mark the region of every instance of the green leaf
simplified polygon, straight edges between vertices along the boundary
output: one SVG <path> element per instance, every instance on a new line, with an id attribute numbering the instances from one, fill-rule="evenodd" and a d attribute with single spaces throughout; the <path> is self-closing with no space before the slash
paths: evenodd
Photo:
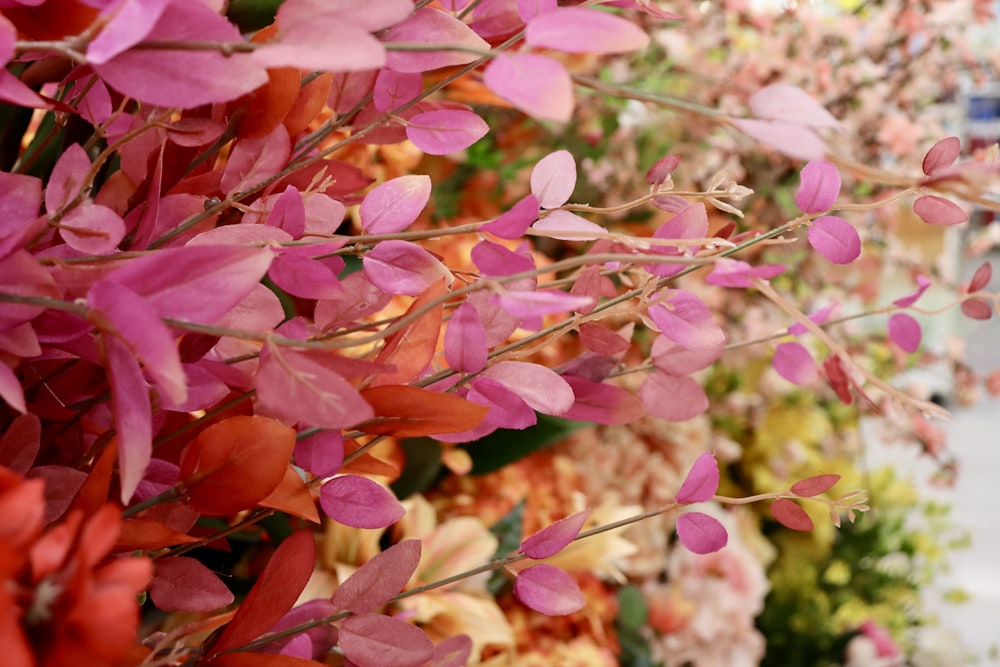
<path id="1" fill-rule="evenodd" d="M 573 421 L 541 414 L 538 414 L 537 424 L 522 430 L 500 430 L 476 441 L 463 445 L 469 453 L 474 463 L 470 475 L 482 475 L 499 469 L 532 453 L 560 441 L 573 432 L 592 425 L 586 422 Z"/>
<path id="2" fill-rule="evenodd" d="M 619 627 L 637 631 L 646 623 L 648 616 L 648 608 L 638 588 L 632 585 L 622 588 L 619 592 L 619 612 L 617 620 Z"/>
<path id="3" fill-rule="evenodd" d="M 432 486 L 437 479 L 442 469 L 441 446 L 439 442 L 427 437 L 407 438 L 400 441 L 400 445 L 404 453 L 404 465 L 399 477 L 390 487 L 398 499 L 402 500 L 414 494 L 422 492 Z"/>
<path id="4" fill-rule="evenodd" d="M 523 531 L 523 517 L 525 502 L 522 500 L 492 526 L 489 531 L 498 538 L 498 547 L 494 558 L 501 558 L 514 551 L 518 550 L 522 539 Z M 498 570 L 493 572 L 487 583 L 487 588 L 491 594 L 496 595 L 508 584 L 508 580 L 502 571 Z"/>
<path id="5" fill-rule="evenodd" d="M 227 7 L 226 14 L 228 19 L 239 27 L 240 31 L 245 33 L 259 30 L 273 23 L 277 10 L 285 0 L 230 0 Z"/>

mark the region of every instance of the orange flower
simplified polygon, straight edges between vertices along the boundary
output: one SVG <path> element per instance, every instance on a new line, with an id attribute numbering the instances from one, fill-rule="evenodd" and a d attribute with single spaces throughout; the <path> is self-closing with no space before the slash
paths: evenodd
<path id="1" fill-rule="evenodd" d="M 108 558 L 120 531 L 121 515 L 119 508 L 108 504 L 85 520 L 82 512 L 74 511 L 44 531 L 44 482 L 39 479 L 26 480 L 6 468 L 0 468 L 0 555 L 0 643 L 4 648 L 4 664 L 10 667 L 108 667 L 122 664 L 135 647 L 140 610 L 136 598 L 147 586 L 153 569 L 149 558 Z"/>

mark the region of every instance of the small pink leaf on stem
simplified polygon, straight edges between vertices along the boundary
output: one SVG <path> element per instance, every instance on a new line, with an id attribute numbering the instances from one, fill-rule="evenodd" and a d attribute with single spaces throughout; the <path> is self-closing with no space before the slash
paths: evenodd
<path id="1" fill-rule="evenodd" d="M 676 501 L 680 503 L 689 503 L 704 502 L 710 500 L 717 492 L 720 481 L 720 473 L 718 463 L 714 455 L 709 452 L 704 452 L 698 458 L 689 472 L 676 496 Z"/>
<path id="2" fill-rule="evenodd" d="M 495 379 L 516 393 L 535 410 L 546 414 L 558 416 L 566 412 L 573 405 L 575 398 L 572 390 L 566 380 L 550 369 L 538 364 L 516 361 L 502 361 L 489 367 L 483 372 L 483 376 Z"/>
<path id="3" fill-rule="evenodd" d="M 579 329 L 580 342 L 588 350 L 604 355 L 611 356 L 622 353 L 631 347 L 630 341 L 614 331 L 596 323 L 589 322 L 581 325 Z"/>
<path id="4" fill-rule="evenodd" d="M 651 350 L 651 360 L 655 367 L 670 375 L 684 375 L 698 371 L 708 367 L 720 357 L 725 350 L 726 339 L 721 340 L 716 346 L 692 350 L 683 347 L 663 335 L 655 337 Z"/>
<path id="5" fill-rule="evenodd" d="M 537 414 L 517 393 L 498 381 L 487 377 L 479 377 L 472 382 L 466 398 L 475 403 L 488 407 L 489 411 L 483 423 L 515 430 L 521 430 L 537 423 Z"/>
<path id="6" fill-rule="evenodd" d="M 907 314 L 903 313 L 895 313 L 890 318 L 888 324 L 888 332 L 890 339 L 904 351 L 910 353 L 916 352 L 919 347 L 922 337 L 922 333 L 920 325 L 914 318 Z"/>
<path id="7" fill-rule="evenodd" d="M 390 492 L 378 483 L 364 477 L 353 475 L 344 475 L 330 480 L 322 486 L 320 494 L 320 504 L 327 516 L 341 524 L 357 528 L 384 528 L 396 522 L 405 515 L 406 510 Z"/>
<path id="8" fill-rule="evenodd" d="M 916 215 L 929 224 L 942 225 L 952 225 L 964 223 L 968 220 L 968 215 L 955 203 L 947 199 L 934 195 L 926 195 L 917 198 L 913 205 L 913 210 Z"/>
<path id="9" fill-rule="evenodd" d="M 382 68 L 377 75 L 373 92 L 373 102 L 376 109 L 381 112 L 390 111 L 416 98 L 422 91 L 423 76 L 418 73 L 406 73 L 398 72 L 389 68 Z"/>
<path id="10" fill-rule="evenodd" d="M 925 174 L 929 176 L 938 171 L 949 167 L 956 161 L 960 154 L 961 150 L 961 143 L 959 137 L 951 136 L 938 141 L 928 151 L 924 157 L 922 164 L 922 169 Z"/>
<path id="11" fill-rule="evenodd" d="M 386 57 L 386 65 L 399 72 L 421 72 L 468 63 L 479 57 L 476 52 L 488 53 L 491 46 L 462 21 L 438 9 L 422 8 L 390 28 L 381 38 L 386 43 L 398 42 L 437 45 L 444 47 L 460 47 L 464 50 L 444 48 L 439 51 L 428 50 L 420 51 L 389 51 Z"/>
<path id="12" fill-rule="evenodd" d="M 73 209 L 60 220 L 60 233 L 68 245 L 79 252 L 96 255 L 105 254 L 113 254 L 126 233 L 126 226 L 121 217 L 110 208 L 86 201 Z"/>
<path id="13" fill-rule="evenodd" d="M 494 58 L 484 71 L 484 83 L 492 91 L 532 117 L 564 123 L 570 120 L 574 106 L 573 82 L 562 63 L 546 56 L 531 54 L 500 55 Z"/>
<path id="14" fill-rule="evenodd" d="M 87 173 L 91 167 L 91 162 L 85 150 L 78 144 L 74 143 L 69 145 L 59 157 L 52 169 L 49 179 L 46 185 L 44 196 L 46 210 L 51 214 L 56 212 L 79 194 Z"/>
<path id="15" fill-rule="evenodd" d="M 534 534 L 521 542 L 520 551 L 530 558 L 535 559 L 545 559 L 558 553 L 571 544 L 580 532 L 590 514 L 590 508 L 557 521 Z"/>
<path id="16" fill-rule="evenodd" d="M 800 497 L 810 497 L 818 495 L 827 491 L 837 484 L 842 476 L 835 474 L 823 474 L 804 479 L 792 485 L 791 492 Z"/>
<path id="17" fill-rule="evenodd" d="M 544 217 L 535 222 L 531 228 L 541 235 L 557 239 L 571 241 L 589 241 L 599 238 L 607 233 L 606 229 L 575 214 L 565 210 L 557 209 L 551 211 Z"/>
<path id="18" fill-rule="evenodd" d="M 214 573 L 196 559 L 185 557 L 171 557 L 157 560 L 153 579 L 149 591 L 150 597 L 159 610 L 168 611 L 211 612 L 231 604 L 234 599 L 233 594 Z"/>
<path id="19" fill-rule="evenodd" d="M 570 375 L 564 375 L 573 390 L 576 399 L 573 406 L 562 416 L 567 419 L 609 425 L 618 425 L 632 423 L 646 412 L 641 400 L 631 392 L 617 386 Z"/>
<path id="20" fill-rule="evenodd" d="M 470 257 L 477 268 L 486 276 L 508 276 L 518 273 L 531 271 L 536 268 L 534 259 L 531 255 L 513 251 L 501 245 L 487 240 L 483 240 L 475 245 L 470 252 Z"/>
<path id="21" fill-rule="evenodd" d="M 359 667 L 420 667 L 434 656 L 434 645 L 424 632 L 413 624 L 396 618 L 373 613 L 364 613 L 346 618 L 339 626 L 339 646 L 348 660 Z"/>
<path id="22" fill-rule="evenodd" d="M 433 658 L 427 667 L 466 667 L 473 648 L 473 642 L 468 635 L 462 634 L 449 637 L 436 644 Z"/>
<path id="23" fill-rule="evenodd" d="M 418 114 L 408 119 L 406 129 L 406 135 L 417 148 L 430 155 L 445 155 L 468 148 L 488 133 L 489 127 L 483 119 L 473 112 L 464 110 L 438 110 Z"/>
<path id="24" fill-rule="evenodd" d="M 722 524 L 712 516 L 699 512 L 686 512 L 678 518 L 676 526 L 677 535 L 682 545 L 693 553 L 703 555 L 721 550 L 728 542 L 728 533 Z"/>
<path id="25" fill-rule="evenodd" d="M 659 160 L 647 171 L 646 178 L 647 182 L 652 186 L 660 186 L 674 170 L 679 166 L 680 158 L 673 155 L 668 155 Z"/>
<path id="26" fill-rule="evenodd" d="M 302 468 L 319 477 L 331 476 L 337 473 L 342 465 L 344 454 L 343 438 L 339 430 L 320 431 L 308 437 L 297 440 L 294 450 L 294 459 L 296 464 Z"/>
<path id="27" fill-rule="evenodd" d="M 818 370 L 815 362 L 810 352 L 800 343 L 793 341 L 780 344 L 775 349 L 772 362 L 775 369 L 783 378 L 796 385 L 803 386 L 813 383 L 818 377 Z"/>
<path id="28" fill-rule="evenodd" d="M 708 399 L 701 385 L 688 375 L 672 375 L 655 370 L 644 380 L 639 390 L 639 397 L 650 415 L 672 422 L 678 422 L 690 420 L 706 411 L 709 406 Z"/>
<path id="29" fill-rule="evenodd" d="M 778 83 L 766 86 L 752 95 L 749 101 L 750 108 L 757 117 L 820 128 L 841 128 L 840 123 L 828 111 L 806 92 L 796 86 Z"/>
<path id="30" fill-rule="evenodd" d="M 391 294 L 417 296 L 423 293 L 428 287 L 445 277 L 450 283 L 451 273 L 436 257 L 419 245 L 407 241 L 397 240 L 387 240 L 379 243 L 362 258 L 364 274 L 373 285 Z"/>
<path id="31" fill-rule="evenodd" d="M 488 357 L 488 348 L 485 328 L 475 307 L 466 301 L 452 315 L 444 335 L 444 352 L 446 360 L 453 369 L 467 373 L 476 373 L 485 368 Z"/>
<path id="32" fill-rule="evenodd" d="M 767 120 L 749 119 L 734 119 L 733 124 L 738 129 L 759 142 L 769 146 L 783 154 L 796 159 L 809 160 L 822 160 L 827 150 L 825 142 L 812 128 L 797 123 Z"/>
<path id="33" fill-rule="evenodd" d="M 287 130 L 280 124 L 269 134 L 259 138 L 238 140 L 234 146 L 224 169 L 220 183 L 221 190 L 229 195 L 244 191 L 278 174 L 285 166 L 291 151 L 291 143 Z"/>
<path id="34" fill-rule="evenodd" d="M 836 166 L 825 160 L 810 161 L 800 172 L 800 186 L 795 198 L 800 210 L 806 213 L 815 213 L 829 210 L 835 202 L 839 194 L 841 186 L 841 179 Z"/>
<path id="35" fill-rule="evenodd" d="M 524 290 L 509 290 L 494 297 L 495 303 L 508 312 L 523 317 L 540 316 L 577 310 L 592 305 L 595 301 L 590 297 L 575 296 L 557 289 L 532 291 Z"/>
<path id="36" fill-rule="evenodd" d="M 517 239 L 522 237 L 525 232 L 538 217 L 540 210 L 540 204 L 538 199 L 534 194 L 530 194 L 520 200 L 509 210 L 490 222 L 484 225 L 481 229 L 503 239 Z"/>
<path id="37" fill-rule="evenodd" d="M 343 290 L 335 272 L 323 262 L 291 252 L 278 252 L 269 269 L 268 277 L 280 288 L 291 295 L 307 299 L 326 299 L 335 298 L 341 294 Z"/>
<path id="38" fill-rule="evenodd" d="M 519 572 L 513 588 L 514 595 L 524 604 L 535 611 L 551 616 L 562 616 L 571 614 L 583 608 L 585 601 L 575 580 L 563 570 L 551 565 L 540 563 Z"/>
<path id="39" fill-rule="evenodd" d="M 127 506 L 150 462 L 152 450 L 152 433 L 151 406 L 148 389 L 138 362 L 131 350 L 114 336 L 102 336 L 107 367 L 111 388 L 111 401 L 114 414 L 120 473 L 121 500 Z"/>
<path id="40" fill-rule="evenodd" d="M 798 531 L 806 532 L 810 531 L 814 528 L 814 524 L 808 514 L 795 502 L 786 498 L 780 498 L 773 501 L 770 507 L 770 512 L 775 519 L 784 526 L 790 529 Z"/>
<path id="41" fill-rule="evenodd" d="M 918 275 L 916 279 L 918 286 L 916 291 L 904 297 L 895 300 L 893 304 L 902 308 L 909 307 L 919 299 L 932 283 L 929 279 L 922 275 Z"/>
<path id="42" fill-rule="evenodd" d="M 753 286 L 752 279 L 757 278 L 767 280 L 783 273 L 785 269 L 784 265 L 768 265 L 752 266 L 745 261 L 726 258 L 722 258 L 717 261 L 712 271 L 705 279 L 706 283 L 722 287 L 739 288 L 749 288 Z"/>
<path id="43" fill-rule="evenodd" d="M 347 610 L 357 614 L 368 612 L 386 603 L 394 596 L 402 590 L 419 564 L 422 547 L 421 541 L 417 539 L 409 539 L 400 542 L 371 558 L 339 585 L 331 597 L 331 601 L 337 608 Z"/>
<path id="44" fill-rule="evenodd" d="M 698 349 L 713 348 L 725 340 L 725 333 L 715 321 L 711 310 L 702 300 L 692 293 L 684 290 L 669 289 L 662 292 L 660 301 L 648 309 L 649 316 L 664 336 L 687 349 Z"/>
<path id="45" fill-rule="evenodd" d="M 577 178 L 577 170 L 575 160 L 571 153 L 565 150 L 558 150 L 547 155 L 538 162 L 533 169 L 530 178 L 531 192 L 537 197 L 541 207 L 548 209 L 558 208 L 568 201 L 575 187 Z"/>
<path id="46" fill-rule="evenodd" d="M 581 7 L 563 7 L 538 14 L 529 21 L 525 33 L 525 42 L 531 46 L 547 48 L 570 53 L 622 53 L 645 48 L 649 42 L 649 36 L 633 22 L 607 12 Z"/>
<path id="47" fill-rule="evenodd" d="M 992 269 L 990 261 L 986 261 L 977 269 L 967 288 L 967 293 L 973 293 L 981 290 L 987 287 L 992 279 Z"/>
<path id="48" fill-rule="evenodd" d="M 842 218 L 835 216 L 823 216 L 813 221 L 807 233 L 809 244 L 826 259 L 835 264 L 849 264 L 859 257 L 861 252 L 861 243 L 859 235 L 852 225 Z"/>
<path id="49" fill-rule="evenodd" d="M 10 406 L 20 413 L 25 414 L 27 410 L 26 402 L 23 388 L 19 379 L 11 368 L 4 363 L 0 361 L 0 398 Z"/>
<path id="50" fill-rule="evenodd" d="M 993 309 L 988 301 L 982 298 L 977 297 L 964 300 L 961 304 L 961 310 L 966 316 L 972 319 L 983 320 L 987 320 L 991 318 L 993 313 Z"/>
<path id="51" fill-rule="evenodd" d="M 361 204 L 359 211 L 362 228 L 367 234 L 390 234 L 402 231 L 415 221 L 428 202 L 432 189 L 431 177 L 424 175 L 405 175 L 382 183 L 366 195 Z"/>
<path id="52" fill-rule="evenodd" d="M 558 7 L 557 0 L 517 0 L 518 14 L 523 22 L 527 23 L 538 16 L 546 12 L 553 11 Z"/>

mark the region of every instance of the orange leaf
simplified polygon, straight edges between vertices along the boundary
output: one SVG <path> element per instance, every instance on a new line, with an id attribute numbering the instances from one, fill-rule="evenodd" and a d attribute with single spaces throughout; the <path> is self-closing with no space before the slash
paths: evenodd
<path id="1" fill-rule="evenodd" d="M 207 515 L 228 515 L 250 508 L 269 496 L 278 486 L 284 477 L 295 443 L 295 431 L 273 420 L 257 416 L 236 416 L 211 425 L 199 434 L 185 449 L 181 456 L 180 471 L 181 486 L 185 489 L 184 500 L 194 509 Z"/>
<path id="2" fill-rule="evenodd" d="M 376 376 L 371 386 L 398 385 L 405 384 L 417 378 L 432 359 L 437 348 L 443 317 L 443 304 L 438 304 L 407 327 L 388 338 L 385 345 L 376 358 L 376 363 L 396 365 L 396 373 L 387 373 Z M 421 310 L 446 293 L 445 282 L 441 280 L 426 289 L 411 305 L 404 317 Z"/>
<path id="3" fill-rule="evenodd" d="M 198 541 L 198 539 L 189 535 L 176 530 L 159 521 L 145 518 L 130 518 L 123 521 L 121 531 L 113 551 L 155 550 L 170 546 Z"/>
<path id="4" fill-rule="evenodd" d="M 279 510 L 287 513 L 320 524 L 320 519 L 314 498 L 295 468 L 289 465 L 286 469 L 283 479 L 270 495 L 259 502 L 260 506 Z"/>
<path id="5" fill-rule="evenodd" d="M 332 85 L 333 77 L 332 73 L 326 72 L 319 75 L 300 89 L 290 110 L 282 121 L 291 136 L 295 136 L 308 128 L 309 124 L 319 113 L 325 105 Z"/>
<path id="6" fill-rule="evenodd" d="M 400 467 L 392 463 L 376 457 L 367 452 L 341 467 L 339 473 L 349 473 L 382 476 L 394 480 L 400 475 Z M 344 453 L 345 457 L 354 453 L 361 446 L 356 440 L 346 439 L 344 443 Z"/>
<path id="7" fill-rule="evenodd" d="M 114 465 L 117 459 L 117 449 L 116 442 L 113 438 L 95 460 L 87 477 L 74 499 L 69 511 L 80 510 L 89 516 L 98 510 L 107 502 L 109 494 Z"/>
<path id="8" fill-rule="evenodd" d="M 404 385 L 375 387 L 362 391 L 362 395 L 375 411 L 376 419 L 357 425 L 358 429 L 367 433 L 390 435 L 403 438 L 419 437 L 445 433 L 456 433 L 471 430 L 483 421 L 489 409 L 457 396 Z"/>

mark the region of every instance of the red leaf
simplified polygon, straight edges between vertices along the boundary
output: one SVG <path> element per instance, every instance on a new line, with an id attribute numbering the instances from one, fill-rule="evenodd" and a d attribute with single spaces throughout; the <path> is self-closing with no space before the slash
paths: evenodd
<path id="1" fill-rule="evenodd" d="M 422 630 L 404 621 L 391 617 L 370 613 L 366 613 L 345 619 L 339 627 L 339 644 L 346 657 L 359 667 L 419 667 L 434 655 L 434 645 Z"/>
<path id="2" fill-rule="evenodd" d="M 538 612 L 551 616 L 561 616 L 571 614 L 583 608 L 585 601 L 576 582 L 569 574 L 557 567 L 542 563 L 525 569 L 518 573 L 513 590 L 514 594 L 522 603 Z"/>
<path id="3" fill-rule="evenodd" d="M 377 363 L 396 366 L 395 372 L 381 374 L 372 382 L 372 386 L 407 384 L 418 377 L 431 361 L 437 349 L 443 315 L 443 305 L 439 302 L 437 306 L 429 309 L 425 314 L 402 330 L 390 336 L 376 358 Z M 427 308 L 433 301 L 438 301 L 447 291 L 443 281 L 438 281 L 427 288 L 411 305 L 404 317 Z"/>
<path id="4" fill-rule="evenodd" d="M 718 463 L 713 453 L 704 452 L 699 457 L 689 472 L 676 496 L 676 501 L 680 503 L 691 503 L 708 501 L 716 494 L 720 481 L 720 475 Z"/>
<path id="5" fill-rule="evenodd" d="M 315 564 L 316 549 L 312 533 L 306 529 L 293 534 L 282 542 L 269 561 L 253 587 L 240 606 L 235 616 L 208 651 L 209 655 L 246 644 L 270 629 L 293 605 L 311 576 Z"/>
<path id="6" fill-rule="evenodd" d="M 0 437 L 0 465 L 23 475 L 28 471 L 34 462 L 40 448 L 41 428 L 40 418 L 31 413 L 26 413 L 20 415 L 10 422 L 5 432 Z M 0 372 L 7 367 L 1 364 Z"/>
<path id="7" fill-rule="evenodd" d="M 677 519 L 676 530 L 679 539 L 683 546 L 693 553 L 701 555 L 718 551 L 725 547 L 728 542 L 728 534 L 723 525 L 715 518 L 701 512 L 686 512 Z"/>
<path id="8" fill-rule="evenodd" d="M 574 105 L 573 84 L 569 74 L 563 65 L 554 59 L 542 55 L 528 54 L 505 55 L 501 54 L 494 58 L 484 71 L 484 82 L 489 89 L 529 115 L 537 118 L 559 122 L 567 122 L 572 116 Z"/>
<path id="9" fill-rule="evenodd" d="M 770 509 L 771 514 L 779 523 L 788 528 L 793 530 L 807 532 L 812 530 L 814 525 L 811 519 L 808 515 L 798 504 L 791 500 L 784 498 L 779 498 L 772 502 Z"/>
<path id="10" fill-rule="evenodd" d="M 955 203 L 947 199 L 933 195 L 926 195 L 917 198 L 913 205 L 913 212 L 925 222 L 937 225 L 954 225 L 968 221 L 968 215 Z"/>
<path id="11" fill-rule="evenodd" d="M 257 503 L 262 507 L 276 509 L 291 515 L 299 517 L 318 524 L 320 519 L 315 500 L 299 474 L 293 466 L 289 465 L 286 469 L 283 479 L 269 495 Z"/>
<path id="12" fill-rule="evenodd" d="M 828 381 L 840 400 L 846 405 L 851 405 L 853 402 L 853 395 L 851 392 L 851 382 L 843 363 L 839 356 L 833 355 L 826 358 L 823 363 L 823 367 Z"/>
<path id="13" fill-rule="evenodd" d="M 958 137 L 952 136 L 938 141 L 929 149 L 924 158 L 922 164 L 922 170 L 927 175 L 931 175 L 935 172 L 950 166 L 956 161 L 961 152 L 961 143 Z"/>
<path id="14" fill-rule="evenodd" d="M 384 182 L 369 192 L 361 203 L 359 213 L 363 230 L 368 234 L 389 234 L 402 231 L 415 221 L 428 202 L 432 189 L 431 179 L 425 175 L 407 175 Z"/>
<path id="15" fill-rule="evenodd" d="M 558 553 L 573 542 L 585 524 L 590 512 L 590 508 L 557 521 L 522 541 L 519 550 L 531 559 L 545 559 Z"/>
<path id="16" fill-rule="evenodd" d="M 403 517 L 406 511 L 391 492 L 376 482 L 366 478 L 354 475 L 344 475 L 331 479 L 321 487 L 320 503 L 324 512 L 331 518 L 341 524 L 357 528 L 384 528 L 394 523 Z"/>
<path id="17" fill-rule="evenodd" d="M 371 405 L 375 413 L 375 420 L 359 424 L 356 428 L 367 433 L 391 435 L 400 438 L 431 436 L 444 433 L 455 433 L 470 430 L 479 425 L 486 416 L 488 409 L 458 396 L 405 385 L 387 385 L 363 390 L 361 396 Z"/>
<path id="18" fill-rule="evenodd" d="M 234 599 L 232 592 L 220 581 L 219 577 L 197 560 L 185 557 L 173 557 L 156 560 L 155 571 L 149 593 L 154 604 L 163 611 L 211 612 L 231 604 Z"/>
<path id="19" fill-rule="evenodd" d="M 634 23 L 611 13 L 580 7 L 564 7 L 541 13 L 529 21 L 525 33 L 525 42 L 534 47 L 543 47 L 571 53 L 622 53 L 645 48 L 649 42 L 649 35 Z"/>
<path id="20" fill-rule="evenodd" d="M 312 660 L 287 655 L 264 653 L 236 652 L 217 656 L 207 663 L 207 667 L 321 667 L 325 664 Z"/>
<path id="21" fill-rule="evenodd" d="M 967 293 L 973 293 L 981 290 L 987 287 L 992 279 L 992 269 L 990 261 L 986 261 L 977 269 L 967 288 Z"/>
<path id="22" fill-rule="evenodd" d="M 344 581 L 334 592 L 330 601 L 338 608 L 347 610 L 357 614 L 368 612 L 386 603 L 394 596 L 402 590 L 419 564 L 422 548 L 421 541 L 417 539 L 409 539 L 396 544 L 367 561 Z"/>
<path id="23" fill-rule="evenodd" d="M 810 161 L 800 172 L 800 186 L 795 198 L 800 210 L 806 213 L 815 213 L 825 211 L 831 208 L 835 202 L 841 188 L 841 179 L 836 166 L 826 160 Z"/>
<path id="24" fill-rule="evenodd" d="M 801 497 L 810 497 L 818 495 L 827 491 L 839 482 L 841 475 L 831 474 L 824 474 L 811 477 L 802 480 L 794 484 L 791 488 L 791 492 Z"/>
<path id="25" fill-rule="evenodd" d="M 87 475 L 81 471 L 63 466 L 55 465 L 33 466 L 26 476 L 30 478 L 40 478 L 45 480 L 45 504 L 44 523 L 48 524 L 62 516 L 68 510 L 77 494 L 85 482 Z"/>
<path id="26" fill-rule="evenodd" d="M 295 431 L 273 420 L 257 416 L 235 416 L 213 424 L 200 433 L 185 449 L 181 456 L 180 467 L 180 478 L 186 502 L 199 512 L 211 515 L 233 514 L 254 506 L 276 489 L 284 477 L 295 443 Z"/>
<path id="27" fill-rule="evenodd" d="M 145 518 L 127 518 L 122 523 L 121 532 L 115 545 L 115 551 L 153 550 L 197 541 L 197 538 L 181 532 L 157 520 Z"/>
<path id="28" fill-rule="evenodd" d="M 982 298 L 977 297 L 964 300 L 961 304 L 961 311 L 969 318 L 980 320 L 987 320 L 991 318 L 993 313 L 993 309 L 988 301 Z"/>

